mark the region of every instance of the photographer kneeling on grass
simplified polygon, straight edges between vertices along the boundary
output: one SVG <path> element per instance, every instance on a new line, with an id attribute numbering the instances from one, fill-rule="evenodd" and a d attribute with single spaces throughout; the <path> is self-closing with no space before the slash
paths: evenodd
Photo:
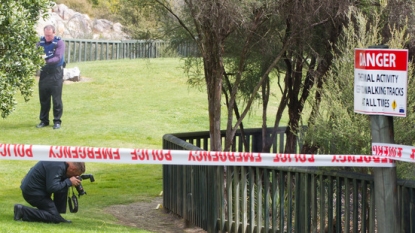
<path id="1" fill-rule="evenodd" d="M 63 222 L 68 223 L 72 222 L 63 218 L 59 213 L 66 213 L 66 204 L 69 186 L 79 186 L 81 183 L 79 176 L 85 172 L 85 164 L 82 162 L 58 162 L 40 161 L 35 166 L 30 169 L 28 173 L 23 179 L 20 187 L 24 198 L 28 203 L 37 208 L 27 207 L 17 203 L 14 207 L 14 220 L 18 221 L 18 220 L 38 222 L 57 223 Z"/>

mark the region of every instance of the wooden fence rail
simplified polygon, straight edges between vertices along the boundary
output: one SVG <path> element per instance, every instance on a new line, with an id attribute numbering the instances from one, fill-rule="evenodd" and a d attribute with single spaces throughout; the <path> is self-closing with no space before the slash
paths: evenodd
<path id="1" fill-rule="evenodd" d="M 209 232 L 291 232 L 295 233 L 312 232 L 320 233 L 333 232 L 376 232 L 376 210 L 374 200 L 374 185 L 373 176 L 359 173 L 332 171 L 314 168 L 276 167 L 198 166 L 163 165 L 163 204 L 164 208 L 182 217 L 188 222 L 200 227 Z M 415 232 L 415 214 L 414 210 L 415 194 L 415 181 L 398 181 L 398 200 L 402 224 L 402 232 Z M 197 132 L 169 135 L 163 135 L 163 149 L 207 150 L 209 143 L 209 132 Z M 261 129 L 249 129 L 244 133 L 253 148 L 255 143 L 260 143 Z M 272 152 L 280 152 L 284 146 L 285 128 L 280 128 Z M 238 139 L 234 150 L 238 152 L 239 145 L 242 140 Z M 236 134 L 237 139 L 242 135 Z"/>

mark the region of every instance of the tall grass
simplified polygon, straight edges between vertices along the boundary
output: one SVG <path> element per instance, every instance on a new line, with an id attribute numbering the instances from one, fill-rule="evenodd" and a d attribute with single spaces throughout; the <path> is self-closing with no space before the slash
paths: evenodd
<path id="1" fill-rule="evenodd" d="M 188 87 L 181 67 L 183 63 L 178 59 L 144 59 L 138 60 L 102 61 L 68 64 L 68 68 L 76 66 L 80 69 L 83 81 L 75 83 L 65 82 L 63 93 L 64 113 L 62 119 L 62 129 L 54 130 L 50 127 L 37 129 L 39 106 L 37 86 L 34 87 L 33 99 L 26 103 L 19 96 L 17 108 L 8 118 L 0 120 L 0 143 L 19 144 L 129 148 L 162 149 L 162 136 L 167 133 L 206 131 L 208 127 L 208 117 L 206 91 Z M 162 174 L 160 165 L 142 165 L 95 163 L 87 163 L 87 172 L 95 176 L 95 182 L 83 181 L 83 185 L 88 194 L 80 198 L 80 211 L 75 214 L 70 213 L 64 214 L 65 218 L 73 220 L 74 224 L 52 224 L 17 222 L 13 220 L 13 204 L 18 203 L 27 204 L 22 197 L 19 187 L 21 179 L 37 161 L 18 161 L 0 160 L 0 232 L 144 232 L 137 229 L 118 225 L 113 217 L 102 210 L 111 205 L 147 201 L 159 194 L 162 189 Z M 245 123 L 246 128 L 261 127 L 261 115 L 254 110 Z"/>

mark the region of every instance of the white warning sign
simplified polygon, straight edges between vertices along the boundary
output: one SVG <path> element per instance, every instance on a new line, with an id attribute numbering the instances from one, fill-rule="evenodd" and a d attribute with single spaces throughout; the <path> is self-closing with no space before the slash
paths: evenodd
<path id="1" fill-rule="evenodd" d="M 358 113 L 372 115 L 384 115 L 406 117 L 407 107 L 407 82 L 408 60 L 408 50 L 402 49 L 355 49 L 354 84 L 354 111 Z"/>

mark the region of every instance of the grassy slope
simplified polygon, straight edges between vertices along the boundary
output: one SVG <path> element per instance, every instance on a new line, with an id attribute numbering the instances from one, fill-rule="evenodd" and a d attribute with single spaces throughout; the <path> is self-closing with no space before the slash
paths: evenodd
<path id="1" fill-rule="evenodd" d="M 64 86 L 63 94 L 64 112 L 62 119 L 62 130 L 55 131 L 47 129 L 39 130 L 33 127 L 38 123 L 39 102 L 38 102 L 37 85 L 31 102 L 26 103 L 20 101 L 15 112 L 8 119 L 0 121 L 4 133 L 0 137 L 1 142 L 38 144 L 69 145 L 102 146 L 160 148 L 162 135 L 169 132 L 202 130 L 206 129 L 207 120 L 207 105 L 203 93 L 187 87 L 185 77 L 180 73 L 178 60 L 169 60 L 161 59 L 156 61 L 152 60 L 131 60 L 109 61 L 71 64 L 80 68 L 82 76 L 89 81 L 69 84 Z M 16 131 L 20 134 L 17 138 L 12 136 Z M 205 124 L 193 124 L 199 121 L 206 122 Z"/>
<path id="2" fill-rule="evenodd" d="M 205 92 L 189 87 L 181 70 L 182 62 L 177 59 L 162 59 L 146 60 L 135 60 L 105 61 L 70 64 L 68 67 L 79 66 L 84 82 L 65 84 L 63 92 L 64 110 L 61 130 L 54 130 L 50 127 L 37 130 L 39 108 L 38 95 L 36 85 L 32 100 L 26 103 L 21 98 L 15 112 L 6 119 L 0 119 L 0 143 L 105 147 L 161 149 L 162 136 L 167 133 L 198 131 L 208 130 L 207 100 Z M 94 174 L 96 182 L 83 181 L 83 185 L 88 194 L 80 198 L 80 211 L 75 214 L 68 213 L 64 217 L 75 221 L 71 225 L 18 222 L 13 221 L 13 203 L 25 203 L 19 189 L 20 181 L 28 170 L 37 161 L 18 161 L 0 160 L 0 218 L 1 232 L 141 232 L 137 229 L 116 225 L 113 217 L 103 212 L 102 209 L 110 205 L 146 200 L 159 194 L 162 188 L 161 165 L 138 165 L 98 163 L 88 163 L 86 173 Z M 260 114 L 253 114 L 245 124 L 245 128 L 261 127 Z"/>

